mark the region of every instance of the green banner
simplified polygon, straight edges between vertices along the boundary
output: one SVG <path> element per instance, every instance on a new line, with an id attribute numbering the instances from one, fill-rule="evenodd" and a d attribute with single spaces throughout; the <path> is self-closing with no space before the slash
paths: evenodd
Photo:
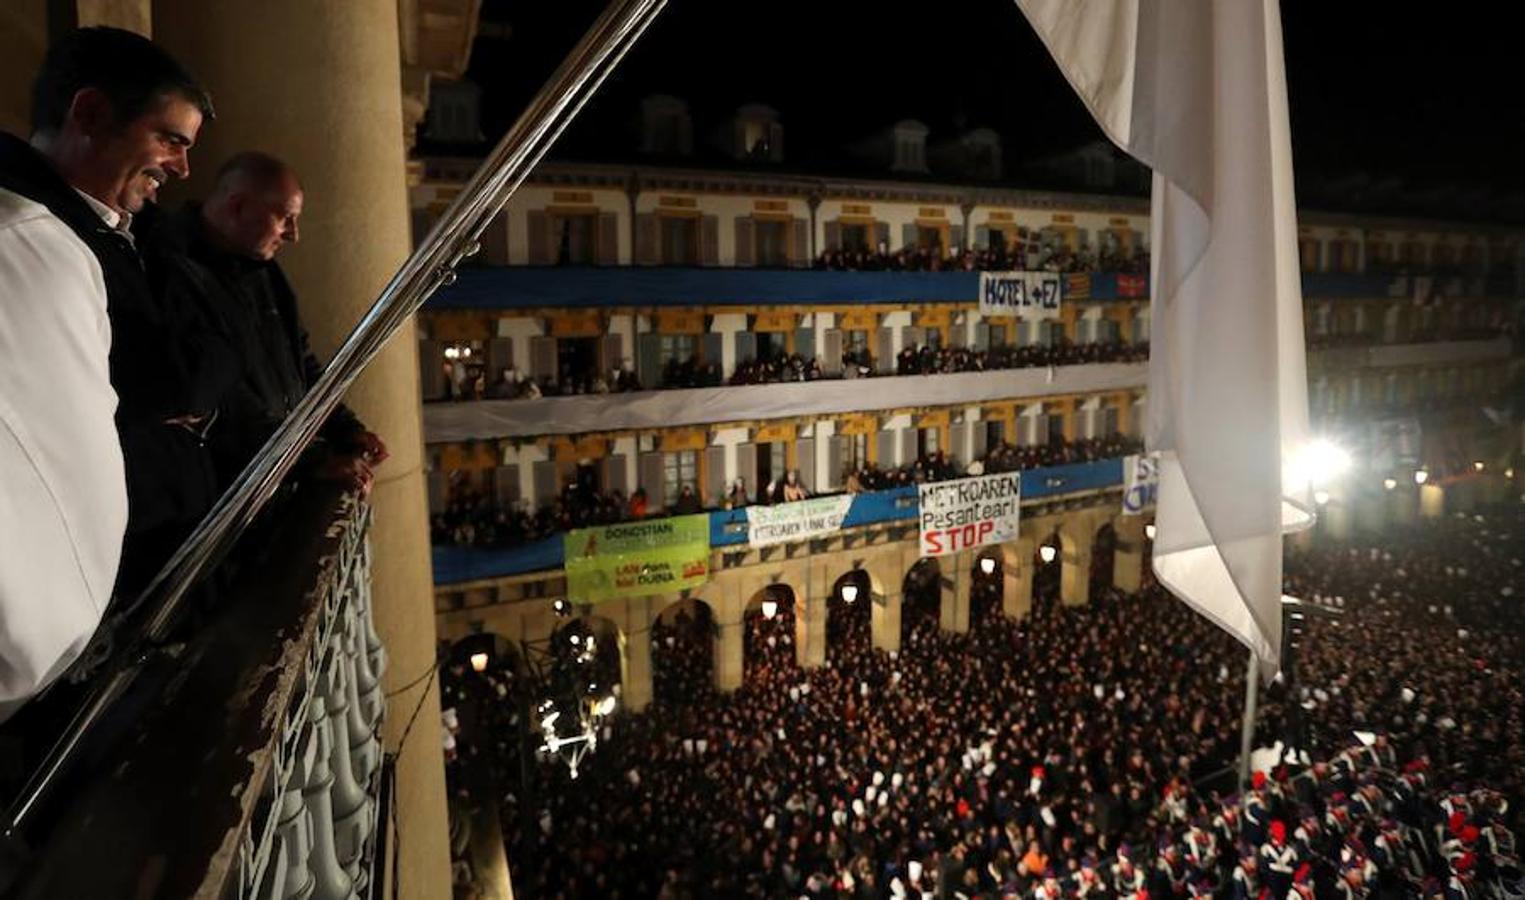
<path id="1" fill-rule="evenodd" d="M 709 518 L 706 513 L 625 523 L 570 531 L 564 535 L 564 561 L 569 599 L 575 603 L 670 592 L 702 585 L 709 578 Z"/>

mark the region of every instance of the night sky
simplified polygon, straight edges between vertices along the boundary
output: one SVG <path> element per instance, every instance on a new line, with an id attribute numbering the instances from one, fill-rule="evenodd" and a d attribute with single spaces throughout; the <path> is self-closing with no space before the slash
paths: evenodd
<path id="1" fill-rule="evenodd" d="M 690 102 L 697 146 L 742 103 L 761 102 L 778 109 L 785 132 L 786 171 L 866 173 L 841 148 L 903 118 L 922 119 L 936 142 L 968 128 L 988 126 L 1003 134 L 1009 180 L 1036 187 L 1023 164 L 1102 137 L 1011 0 L 945 0 L 913 3 L 849 0 L 772 0 L 762 3 L 673 0 L 554 152 L 555 157 L 620 161 L 632 159 L 638 99 L 650 93 L 670 93 Z M 1295 159 L 1301 203 L 1322 208 L 1525 222 L 1525 104 L 1511 30 L 1483 14 L 1457 16 L 1431 6 L 1394 11 L 1394 5 L 1300 1 L 1283 3 Z M 510 36 L 479 39 L 468 76 L 484 87 L 484 131 L 495 140 L 600 11 L 603 2 L 572 0 L 542 3 L 485 0 L 483 21 L 507 24 Z M 708 163 L 701 145 L 695 163 Z"/>

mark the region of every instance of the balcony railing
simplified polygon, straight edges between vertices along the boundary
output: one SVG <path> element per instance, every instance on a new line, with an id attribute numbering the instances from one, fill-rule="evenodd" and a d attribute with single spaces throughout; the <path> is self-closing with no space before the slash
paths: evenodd
<path id="1" fill-rule="evenodd" d="M 329 493 L 300 495 L 280 510 L 257 550 L 242 554 L 238 579 L 175 652 L 154 657 L 103 728 L 115 737 L 98 743 L 48 813 L 42 835 L 28 835 L 37 851 L 23 863 L 15 894 L 27 897 L 361 898 L 380 895 L 378 852 L 388 798 L 379 730 L 384 706 L 380 678 L 387 660 L 372 626 L 370 600 L 369 508 L 353 496 Z"/>
<path id="2" fill-rule="evenodd" d="M 562 568 L 563 562 L 563 535 L 559 533 L 508 548 L 481 548 L 438 544 L 432 549 L 436 585 L 446 585 Z M 1029 469 L 1020 472 L 1023 504 L 1081 492 L 1117 487 L 1123 483 L 1123 459 L 1114 458 L 1095 461 Z M 917 518 L 918 512 L 918 488 L 911 486 L 856 494 L 842 527 L 848 528 Z M 744 509 L 710 511 L 710 543 L 713 548 L 730 547 L 746 543 L 746 514 Z"/>

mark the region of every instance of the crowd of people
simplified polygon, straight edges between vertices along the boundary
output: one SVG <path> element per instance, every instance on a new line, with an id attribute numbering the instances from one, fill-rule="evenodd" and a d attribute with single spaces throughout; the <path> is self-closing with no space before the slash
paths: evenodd
<path id="1" fill-rule="evenodd" d="M 434 544 L 500 548 L 517 546 L 572 529 L 643 519 L 650 516 L 697 513 L 707 509 L 738 509 L 751 505 L 766 505 L 804 500 L 811 496 L 796 469 L 752 492 L 743 478 L 732 481 L 723 497 L 704 498 L 685 484 L 669 507 L 654 503 L 640 487 L 627 496 L 619 490 L 600 491 L 593 466 L 581 466 L 556 497 L 532 510 L 522 504 L 503 504 L 491 493 L 463 481 L 451 486 L 444 508 L 431 517 L 431 539 Z M 1040 445 L 1020 446 L 1003 442 L 966 466 L 942 451 L 926 454 L 905 465 L 886 467 L 868 464 L 844 471 L 841 489 L 847 493 L 883 490 L 957 478 L 1120 457 L 1143 449 L 1140 440 L 1116 434 L 1101 438 L 1069 440 L 1059 439 Z"/>
<path id="2" fill-rule="evenodd" d="M 958 248 L 947 250 L 940 246 L 906 246 L 894 251 L 881 244 L 877 251 L 863 248 L 828 250 L 816 259 L 813 267 L 818 270 L 886 271 L 1044 271 L 1066 273 L 1104 272 L 1127 274 L 1148 274 L 1150 257 L 1146 251 L 1123 252 L 1119 249 L 1095 250 L 1087 245 L 1073 250 L 1061 244 L 1025 241 L 1010 247 L 1003 245 L 969 250 Z"/>
<path id="3" fill-rule="evenodd" d="M 646 713 L 617 717 L 575 781 L 555 759 L 537 759 L 533 804 L 517 783 L 498 791 L 516 895 L 550 897 L 1024 898 L 1206 896 L 1241 898 L 1488 897 L 1519 890 L 1518 832 L 1525 765 L 1520 539 L 1525 511 L 1515 507 L 1417 525 L 1380 539 L 1323 546 L 1290 557 L 1286 590 L 1342 616 L 1308 616 L 1264 702 L 1256 744 L 1292 744 L 1240 791 L 1217 776 L 1237 758 L 1243 684 L 1243 648 L 1154 584 L 1127 595 L 1099 580 L 1086 607 L 1057 603 L 1057 564 L 1039 568 L 1033 611 L 1019 622 L 1000 615 L 1001 575 L 974 577 L 972 626 L 963 635 L 938 628 L 940 572 L 924 562 L 905 579 L 900 651 L 878 651 L 871 645 L 868 604 L 832 600 L 826 665 L 804 670 L 796 663 L 794 609 L 787 592 L 746 619 L 744 684 L 730 695 L 712 687 L 713 623 L 700 605 L 652 627 L 655 701 Z"/>

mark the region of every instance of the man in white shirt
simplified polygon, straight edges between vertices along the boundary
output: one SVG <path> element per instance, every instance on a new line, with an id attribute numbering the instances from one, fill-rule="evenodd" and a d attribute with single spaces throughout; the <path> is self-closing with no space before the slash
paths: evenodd
<path id="1" fill-rule="evenodd" d="M 117 310 L 129 313 L 149 299 L 148 287 L 127 226 L 169 177 L 188 176 L 187 152 L 211 109 L 206 94 L 168 54 L 139 35 L 115 29 L 93 28 L 75 31 L 50 49 L 33 89 L 32 135 L 29 143 L 0 132 L 0 721 L 66 670 L 87 644 L 112 596 L 127 516 L 123 453 L 114 419 L 118 404 L 110 353 Z"/>

